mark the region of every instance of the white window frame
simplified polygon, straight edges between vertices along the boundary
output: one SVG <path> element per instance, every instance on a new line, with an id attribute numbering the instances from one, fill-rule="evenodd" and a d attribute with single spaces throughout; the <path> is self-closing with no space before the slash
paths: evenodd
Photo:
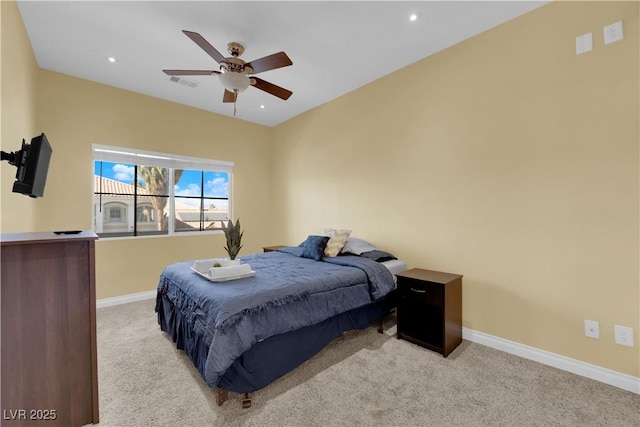
<path id="1" fill-rule="evenodd" d="M 224 172 L 228 174 L 228 216 L 232 219 L 233 181 L 233 162 L 224 161 L 142 150 L 97 144 L 92 144 L 92 174 L 94 162 L 99 161 L 163 167 L 172 169 L 195 170 L 210 172 Z M 170 172 L 169 177 L 169 217 L 167 234 L 159 235 L 143 235 L 110 237 L 105 235 L 104 239 L 130 239 L 183 236 L 210 234 L 221 234 L 222 230 L 215 230 L 175 231 L 175 192 L 174 174 Z M 92 208 L 92 222 L 95 226 L 96 214 Z M 137 213 L 134 207 L 134 220 L 137 220 Z M 97 189 L 93 188 L 92 199 L 94 197 Z"/>

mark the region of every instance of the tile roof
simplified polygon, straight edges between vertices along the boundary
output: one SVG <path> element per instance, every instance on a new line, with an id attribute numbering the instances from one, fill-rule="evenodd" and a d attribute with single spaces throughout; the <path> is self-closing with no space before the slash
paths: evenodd
<path id="1" fill-rule="evenodd" d="M 134 186 L 131 184 L 127 184 L 119 181 L 104 177 L 100 177 L 99 175 L 94 175 L 94 192 L 109 193 L 129 194 L 133 197 L 134 190 Z M 137 192 L 138 195 L 150 195 L 144 187 L 138 187 Z"/>

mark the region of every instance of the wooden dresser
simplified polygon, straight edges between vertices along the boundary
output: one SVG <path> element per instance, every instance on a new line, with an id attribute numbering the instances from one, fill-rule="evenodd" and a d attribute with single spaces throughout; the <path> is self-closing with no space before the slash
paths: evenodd
<path id="1" fill-rule="evenodd" d="M 2 426 L 34 425 L 75 427 L 99 422 L 98 404 L 96 325 L 95 264 L 94 258 L 96 235 L 92 230 L 75 234 L 57 235 L 51 232 L 1 234 L 1 382 Z"/>

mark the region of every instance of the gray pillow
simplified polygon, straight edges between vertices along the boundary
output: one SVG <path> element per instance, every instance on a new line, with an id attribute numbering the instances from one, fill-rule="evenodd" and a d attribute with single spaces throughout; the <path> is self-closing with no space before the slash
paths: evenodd
<path id="1" fill-rule="evenodd" d="M 364 252 L 376 250 L 376 247 L 372 244 L 364 240 L 352 237 L 349 237 L 346 243 L 341 252 L 342 253 L 348 253 L 352 254 L 359 255 Z"/>

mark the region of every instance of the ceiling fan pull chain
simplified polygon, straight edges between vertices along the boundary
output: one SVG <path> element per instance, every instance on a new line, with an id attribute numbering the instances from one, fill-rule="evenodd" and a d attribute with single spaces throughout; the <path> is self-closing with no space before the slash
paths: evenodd
<path id="1" fill-rule="evenodd" d="M 236 107 L 238 96 L 238 90 L 234 90 L 234 118 L 236 115 Z"/>

